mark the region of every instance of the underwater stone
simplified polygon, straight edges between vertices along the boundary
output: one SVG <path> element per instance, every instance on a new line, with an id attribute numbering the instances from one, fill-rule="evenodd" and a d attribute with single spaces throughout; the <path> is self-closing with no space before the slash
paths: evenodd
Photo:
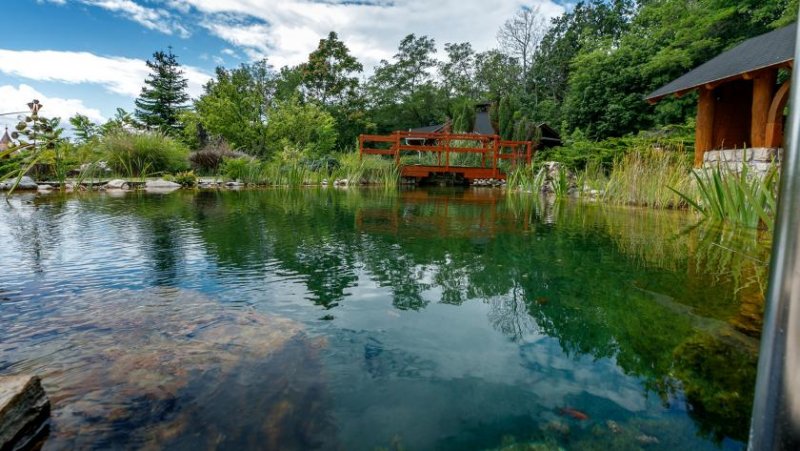
<path id="1" fill-rule="evenodd" d="M 50 402 L 41 385 L 39 377 L 27 375 L 0 376 L 0 449 L 27 449 L 32 446 L 46 426 L 50 411 Z"/>

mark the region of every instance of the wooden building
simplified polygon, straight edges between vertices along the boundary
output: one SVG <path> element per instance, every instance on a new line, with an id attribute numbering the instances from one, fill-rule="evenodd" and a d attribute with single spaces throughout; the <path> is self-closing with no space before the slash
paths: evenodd
<path id="1" fill-rule="evenodd" d="M 705 152 L 713 150 L 753 148 L 778 148 L 783 146 L 784 112 L 790 89 L 789 76 L 782 84 L 778 84 L 779 70 L 792 70 L 796 35 L 796 23 L 750 39 L 708 61 L 645 97 L 651 104 L 669 95 L 681 96 L 693 91 L 698 90 L 698 101 L 695 146 L 695 166 L 702 166 Z"/>

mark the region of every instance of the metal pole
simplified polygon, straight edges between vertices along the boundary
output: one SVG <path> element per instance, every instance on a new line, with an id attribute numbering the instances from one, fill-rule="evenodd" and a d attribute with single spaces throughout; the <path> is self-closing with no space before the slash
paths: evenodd
<path id="1" fill-rule="evenodd" d="M 754 451 L 767 450 L 800 450 L 800 110 L 800 78 L 797 70 L 793 70 L 790 114 L 787 123 L 780 186 L 780 194 L 773 243 L 769 286 L 766 300 L 764 326 L 761 339 L 757 379 L 750 434 L 749 449 Z M 795 49 L 795 62 L 800 50 L 800 34 L 797 35 Z"/>

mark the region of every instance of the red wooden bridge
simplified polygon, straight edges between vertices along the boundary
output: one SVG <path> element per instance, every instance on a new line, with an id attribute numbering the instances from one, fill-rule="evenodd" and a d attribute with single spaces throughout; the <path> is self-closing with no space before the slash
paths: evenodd
<path id="1" fill-rule="evenodd" d="M 470 182 L 477 179 L 490 179 L 505 180 L 506 174 L 497 166 L 500 161 L 511 161 L 512 165 L 523 163 L 530 164 L 534 149 L 531 141 L 515 141 L 501 140 L 498 135 L 410 132 L 396 131 L 389 135 L 359 135 L 359 155 L 386 155 L 394 157 L 396 163 L 401 169 L 401 177 L 423 179 L 439 175 L 451 174 L 456 177 L 461 177 Z M 436 155 L 436 165 L 402 164 L 401 157 L 412 152 L 418 155 L 428 152 Z M 451 158 L 455 154 L 480 154 L 480 166 L 469 166 L 451 165 Z"/>

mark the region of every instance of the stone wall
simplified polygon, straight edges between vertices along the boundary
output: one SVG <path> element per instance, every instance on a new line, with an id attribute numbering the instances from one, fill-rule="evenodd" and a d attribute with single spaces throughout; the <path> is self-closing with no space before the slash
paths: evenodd
<path id="1" fill-rule="evenodd" d="M 712 168 L 718 165 L 738 171 L 744 162 L 755 172 L 762 175 L 766 173 L 773 163 L 780 166 L 783 149 L 779 148 L 749 148 L 745 149 L 733 149 L 708 151 L 704 155 L 703 168 Z"/>

